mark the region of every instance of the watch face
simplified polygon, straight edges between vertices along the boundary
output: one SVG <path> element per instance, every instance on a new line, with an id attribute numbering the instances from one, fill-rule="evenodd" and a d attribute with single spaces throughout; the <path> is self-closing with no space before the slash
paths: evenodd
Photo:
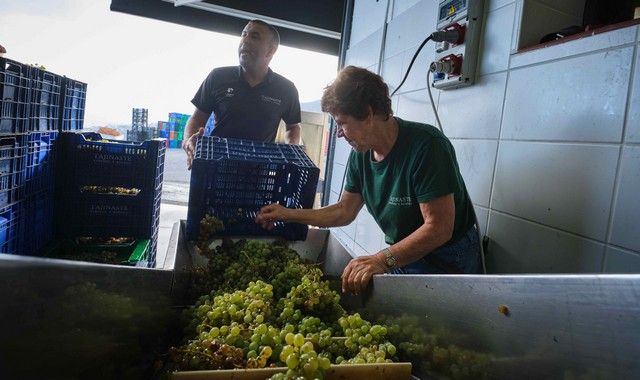
<path id="1" fill-rule="evenodd" d="M 386 265 L 389 267 L 394 267 L 396 263 L 395 258 L 391 256 L 387 257 L 386 256 L 385 262 L 386 260 Z"/>

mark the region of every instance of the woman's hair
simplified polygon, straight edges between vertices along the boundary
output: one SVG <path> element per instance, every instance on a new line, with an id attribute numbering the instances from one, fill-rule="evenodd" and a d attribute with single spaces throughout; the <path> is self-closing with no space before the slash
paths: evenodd
<path id="1" fill-rule="evenodd" d="M 347 66 L 340 71 L 335 79 L 330 85 L 325 88 L 321 101 L 322 111 L 332 114 L 343 114 L 351 116 L 358 120 L 363 120 L 368 116 L 369 106 L 372 110 L 374 115 L 381 115 L 385 116 L 385 120 L 392 116 L 391 101 L 389 97 L 388 87 L 380 76 L 365 69 L 352 66 Z"/>

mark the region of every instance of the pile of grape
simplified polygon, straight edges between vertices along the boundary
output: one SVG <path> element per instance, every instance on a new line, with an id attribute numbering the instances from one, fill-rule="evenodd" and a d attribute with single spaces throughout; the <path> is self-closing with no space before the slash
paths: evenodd
<path id="1" fill-rule="evenodd" d="M 303 263 L 296 252 L 282 242 L 267 243 L 241 240 L 236 243 L 226 239 L 221 246 L 210 249 L 206 240 L 198 242 L 199 251 L 208 258 L 208 266 L 200 268 L 196 277 L 201 295 L 190 313 L 190 338 L 183 346 L 171 348 L 168 358 L 172 365 L 171 370 L 201 370 L 206 369 L 284 367 L 283 372 L 275 375 L 271 379 L 323 379 L 323 372 L 333 363 L 377 363 L 397 361 L 395 346 L 387 340 L 387 328 L 380 325 L 373 325 L 358 314 L 347 315 L 340 304 L 340 296 L 323 279 L 323 273 L 317 266 Z M 201 237 L 208 239 L 215 224 L 214 218 L 207 218 Z M 229 356 L 221 358 L 223 346 Z"/>
<path id="2" fill-rule="evenodd" d="M 277 241 L 270 243 L 260 241 L 240 240 L 235 242 L 230 239 L 224 239 L 221 245 L 214 248 L 209 248 L 209 239 L 223 226 L 217 219 L 207 216 L 201 223 L 200 235 L 201 239 L 196 244 L 201 255 L 208 259 L 207 267 L 197 265 L 192 273 L 192 288 L 193 296 L 198 296 L 213 291 L 217 294 L 243 289 L 252 281 L 262 280 L 270 283 L 275 280 L 274 291 L 277 297 L 282 297 L 298 282 L 307 271 L 308 266 L 301 261 L 297 252 L 289 248 L 285 241 Z"/>
<path id="3" fill-rule="evenodd" d="M 453 379 L 485 379 L 492 359 L 491 355 L 473 350 L 463 348 L 457 345 L 445 343 L 441 337 L 450 337 L 455 334 L 451 331 L 433 331 L 428 335 L 417 316 L 402 315 L 398 317 L 391 317 L 383 318 L 388 330 L 390 340 L 397 343 L 399 357 L 417 364 L 417 371 L 431 371 L 446 375 Z"/>
<path id="4" fill-rule="evenodd" d="M 170 363 L 168 369 L 172 371 L 243 368 L 287 367 L 283 371 L 272 376 L 272 380 L 322 379 L 324 371 L 332 364 L 362 364 L 385 363 L 401 360 L 413 362 L 418 372 L 432 371 L 444 374 L 454 379 L 471 379 L 484 378 L 491 359 L 489 355 L 445 343 L 439 336 L 452 338 L 453 332 L 427 333 L 418 317 L 408 316 L 382 318 L 380 324 L 373 324 L 357 313 L 347 314 L 340 304 L 340 295 L 323 280 L 323 272 L 315 265 L 302 262 L 297 253 L 281 241 L 270 243 L 242 240 L 235 242 L 227 238 L 220 246 L 210 248 L 209 239 L 224 226 L 218 219 L 207 216 L 201 223 L 200 240 L 197 244 L 199 252 L 209 259 L 207 266 L 197 267 L 193 274 L 193 288 L 198 290 L 200 296 L 188 314 L 187 340 L 184 345 L 172 348 L 167 356 Z"/>

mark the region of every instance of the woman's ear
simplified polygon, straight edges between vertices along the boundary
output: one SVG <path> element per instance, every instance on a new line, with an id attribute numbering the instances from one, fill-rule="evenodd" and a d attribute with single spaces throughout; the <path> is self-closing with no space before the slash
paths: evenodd
<path id="1" fill-rule="evenodd" d="M 374 113 L 372 107 L 369 105 L 368 107 L 367 116 L 366 118 L 367 122 L 372 122 L 374 115 Z"/>

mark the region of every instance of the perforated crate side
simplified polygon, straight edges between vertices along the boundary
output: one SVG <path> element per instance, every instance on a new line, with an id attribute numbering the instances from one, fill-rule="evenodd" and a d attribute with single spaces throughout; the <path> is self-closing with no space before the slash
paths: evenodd
<path id="1" fill-rule="evenodd" d="M 0 58 L 0 135 L 12 135 L 24 133 L 27 131 L 29 119 L 29 95 L 30 91 L 29 66 L 6 58 Z"/>
<path id="2" fill-rule="evenodd" d="M 20 225 L 22 213 L 22 202 L 18 202 L 8 206 L 0 207 L 0 253 L 11 254 L 16 254 L 21 253 L 21 249 L 20 245 L 21 241 L 21 225 Z"/>
<path id="3" fill-rule="evenodd" d="M 131 188 L 152 189 L 156 187 L 156 179 L 164 164 L 164 155 L 165 151 L 162 140 L 156 139 L 142 142 L 120 141 L 110 140 L 106 143 L 98 133 L 74 133 L 62 132 L 56 144 L 62 161 L 66 167 L 64 172 L 70 175 L 63 180 L 79 185 L 116 186 Z"/>
<path id="4" fill-rule="evenodd" d="M 24 195 L 24 181 L 26 153 L 26 135 L 18 135 L 14 136 L 0 136 L 0 208 L 21 200 Z"/>
<path id="5" fill-rule="evenodd" d="M 51 241 L 53 236 L 53 225 L 54 199 L 53 192 L 49 190 L 44 190 L 28 196 L 24 198 L 22 210 L 23 210 L 21 232 L 21 254 L 30 255 L 35 255 Z"/>
<path id="6" fill-rule="evenodd" d="M 29 71 L 29 77 L 31 82 L 29 100 L 30 101 L 28 131 L 37 132 L 58 131 L 59 129 L 61 106 L 61 94 L 63 77 L 35 67 L 31 67 Z"/>
<path id="7" fill-rule="evenodd" d="M 62 84 L 62 95 L 60 113 L 60 131 L 69 131 L 82 130 L 84 125 L 84 119 L 87 88 L 87 84 L 70 78 L 64 77 Z"/>
<path id="8" fill-rule="evenodd" d="M 27 143 L 25 170 L 25 197 L 44 190 L 53 191 L 55 175 L 55 145 L 58 132 L 34 132 L 27 135 L 26 139 Z"/>
<path id="9" fill-rule="evenodd" d="M 188 239 L 197 239 L 200 220 L 207 214 L 214 215 L 225 223 L 224 235 L 278 236 L 291 240 L 304 240 L 309 226 L 293 223 L 277 223 L 273 230 L 264 230 L 253 221 L 262 206 L 272 203 L 278 203 L 290 208 L 312 208 L 314 200 L 319 171 L 300 147 L 282 144 L 257 143 L 252 141 L 214 138 L 209 137 L 198 140 L 196 155 L 192 169 L 187 228 Z"/>

